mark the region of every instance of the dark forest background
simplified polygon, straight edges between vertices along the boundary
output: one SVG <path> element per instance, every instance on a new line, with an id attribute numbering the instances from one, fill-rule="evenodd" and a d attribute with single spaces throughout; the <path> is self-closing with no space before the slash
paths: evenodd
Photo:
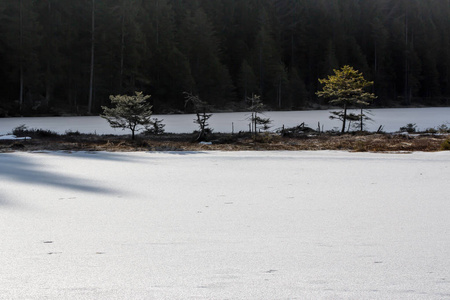
<path id="1" fill-rule="evenodd" d="M 450 105 L 450 0 L 77 0 L 0 0 L 0 115 L 51 113 L 100 113 L 100 105 L 109 105 L 109 94 L 130 94 L 138 90 L 150 95 L 156 112 L 162 113 L 184 109 L 183 91 L 192 92 L 219 109 L 235 110 L 241 108 L 247 97 L 257 93 L 271 109 L 293 109 L 316 108 L 326 104 L 314 95 L 319 87 L 318 79 L 332 74 L 332 70 L 347 64 L 361 71 L 367 79 L 375 82 L 373 90 L 379 98 L 374 102 L 376 106 Z"/>

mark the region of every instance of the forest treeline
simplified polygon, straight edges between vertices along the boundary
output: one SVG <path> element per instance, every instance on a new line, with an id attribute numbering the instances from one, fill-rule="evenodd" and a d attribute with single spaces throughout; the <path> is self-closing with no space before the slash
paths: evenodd
<path id="1" fill-rule="evenodd" d="M 184 109 L 184 92 L 193 93 L 217 108 L 236 109 L 252 94 L 259 94 L 263 102 L 273 109 L 298 109 L 324 104 L 315 94 L 319 87 L 318 78 L 323 78 L 344 65 L 350 65 L 364 74 L 365 78 L 375 82 L 371 90 L 378 96 L 374 105 L 385 106 L 418 104 L 425 105 L 450 105 L 450 0 L 78 0 L 1 0 L 0 5 L 0 115 L 21 113 L 58 111 L 76 113 L 99 113 L 101 105 L 108 105 L 110 94 L 131 94 L 137 90 L 150 95 L 156 113 Z"/>

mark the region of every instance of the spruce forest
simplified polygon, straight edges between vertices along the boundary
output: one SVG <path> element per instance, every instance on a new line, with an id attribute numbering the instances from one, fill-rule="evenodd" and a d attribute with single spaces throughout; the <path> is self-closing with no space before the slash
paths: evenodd
<path id="1" fill-rule="evenodd" d="M 163 113 L 184 110 L 185 92 L 196 95 L 219 110 L 241 110 L 247 98 L 255 94 L 271 109 L 298 109 L 323 107 L 327 101 L 317 97 L 316 93 L 320 86 L 318 79 L 325 77 L 344 65 L 349 65 L 362 72 L 366 79 L 374 82 L 370 92 L 377 94 L 374 106 L 450 105 L 450 0 L 78 0 L 1 0 L 0 5 L 0 116 L 67 113 L 76 114 L 100 114 L 101 106 L 110 105 L 109 95 L 124 94 L 132 95 L 136 90 L 150 96 L 155 113 Z"/>

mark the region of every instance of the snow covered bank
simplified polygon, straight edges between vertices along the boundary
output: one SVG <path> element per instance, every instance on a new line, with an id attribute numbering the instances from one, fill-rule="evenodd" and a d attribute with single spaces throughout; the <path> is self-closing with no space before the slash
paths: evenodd
<path id="1" fill-rule="evenodd" d="M 62 134 L 68 131 L 78 131 L 82 133 L 113 134 L 126 134 L 130 132 L 111 128 L 105 119 L 98 117 L 46 117 L 44 118 L 0 118 L 0 135 L 9 133 L 15 128 L 23 124 L 30 128 L 34 128 L 55 131 Z M 421 108 L 399 109 L 372 109 L 374 122 L 367 124 L 368 131 L 375 131 L 383 124 L 385 132 L 394 132 L 408 123 L 415 123 L 420 131 L 450 122 L 450 107 L 442 108 Z M 283 126 L 290 127 L 296 126 L 304 122 L 310 127 L 316 129 L 319 121 L 324 130 L 330 130 L 334 128 L 341 129 L 341 123 L 337 120 L 329 120 L 330 113 L 326 110 L 320 111 L 300 111 L 278 112 L 267 112 L 266 116 L 273 121 L 271 129 L 274 130 Z M 209 120 L 210 127 L 216 132 L 249 131 L 249 113 L 241 112 L 239 113 L 215 113 Z M 157 115 L 154 117 L 164 120 L 166 133 L 189 133 L 199 128 L 193 123 L 194 115 Z"/>
<path id="2" fill-rule="evenodd" d="M 18 153 L 0 154 L 0 226 L 2 241 L 0 245 L 0 298 L 5 299 L 443 299 L 450 298 L 450 261 L 448 257 L 450 246 L 450 203 L 449 199 L 450 153 L 377 154 L 325 152 L 273 152 L 77 153 Z"/>

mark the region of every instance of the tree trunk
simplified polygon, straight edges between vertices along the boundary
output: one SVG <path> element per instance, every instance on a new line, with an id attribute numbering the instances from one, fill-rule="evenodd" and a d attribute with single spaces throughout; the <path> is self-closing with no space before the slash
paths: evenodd
<path id="1" fill-rule="evenodd" d="M 347 106 L 348 105 L 344 104 L 344 108 L 343 123 L 341 133 L 345 133 L 345 129 L 347 116 Z"/>
<path id="2" fill-rule="evenodd" d="M 363 112 L 363 108 L 361 108 L 360 119 L 360 131 L 362 132 L 364 127 L 363 120 L 363 115 L 364 117 Z"/>
<path id="3" fill-rule="evenodd" d="M 51 81 L 51 71 L 50 62 L 48 59 L 47 64 L 46 75 L 45 90 L 46 88 L 45 98 L 45 106 L 49 106 L 52 96 L 53 89 Z"/>
<path id="4" fill-rule="evenodd" d="M 264 91 L 264 68 L 262 58 L 263 54 L 263 50 L 261 45 L 260 49 L 259 58 L 260 80 L 260 94 L 263 99 Z"/>
<path id="5" fill-rule="evenodd" d="M 91 114 L 92 110 L 93 94 L 94 71 L 94 63 L 95 55 L 94 57 L 95 49 L 95 0 L 92 0 L 92 22 L 91 43 L 91 55 L 90 76 L 89 94 L 88 109 L 88 114 Z"/>
<path id="6" fill-rule="evenodd" d="M 51 102 L 53 90 L 53 84 L 54 84 L 52 79 L 51 68 L 53 56 L 52 55 L 48 55 L 46 61 L 46 66 L 45 87 L 45 100 L 44 105 L 48 107 L 50 102 Z M 53 44 L 52 37 L 53 30 L 52 15 L 52 10 L 51 1 L 48 1 L 48 7 L 47 5 L 49 19 L 48 23 L 47 32 L 51 38 L 49 42 L 51 44 Z"/>
<path id="7" fill-rule="evenodd" d="M 24 95 L 24 70 L 23 72 L 24 64 L 24 59 L 23 38 L 23 9 L 22 0 L 20 0 L 19 5 L 19 15 L 20 21 L 19 19 L 20 25 L 20 62 L 19 60 L 20 67 L 19 65 L 20 71 L 19 69 L 20 75 L 20 82 L 19 101 L 19 111 L 22 110 L 23 101 Z"/>
<path id="8" fill-rule="evenodd" d="M 124 64 L 125 41 L 125 1 L 123 1 L 122 8 L 121 30 L 121 42 L 120 61 L 120 69 L 119 88 L 119 93 L 122 93 L 123 84 Z"/>
<path id="9" fill-rule="evenodd" d="M 405 14 L 405 60 L 404 73 L 405 71 L 404 78 L 404 93 L 405 101 L 407 105 L 410 105 L 409 86 L 409 61 L 408 57 L 409 53 L 408 44 L 408 12 L 406 9 Z"/>
<path id="10" fill-rule="evenodd" d="M 257 112 L 255 112 L 254 125 L 254 136 L 256 139 L 257 131 Z"/>
<path id="11" fill-rule="evenodd" d="M 279 80 L 279 82 L 277 92 L 278 104 L 278 108 L 281 108 L 282 104 L 282 75 L 280 75 Z"/>

